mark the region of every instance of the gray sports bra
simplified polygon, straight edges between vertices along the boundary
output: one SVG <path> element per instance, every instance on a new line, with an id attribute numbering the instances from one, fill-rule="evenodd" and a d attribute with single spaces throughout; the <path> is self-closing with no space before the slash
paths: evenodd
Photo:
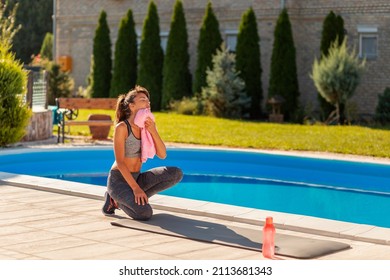
<path id="1" fill-rule="evenodd" d="M 125 141 L 125 157 L 128 158 L 139 158 L 141 155 L 141 139 L 136 138 L 133 133 L 131 127 L 131 126 L 128 121 L 129 120 L 126 120 L 124 121 L 127 127 L 128 132 L 128 136 Z"/>

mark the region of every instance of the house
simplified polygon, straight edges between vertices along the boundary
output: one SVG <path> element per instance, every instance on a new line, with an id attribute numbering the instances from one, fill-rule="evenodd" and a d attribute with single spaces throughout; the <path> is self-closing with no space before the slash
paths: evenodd
<path id="1" fill-rule="evenodd" d="M 351 0 L 338 1 L 328 0 L 307 1 L 303 0 L 212 0 L 213 9 L 218 19 L 222 36 L 229 47 L 234 50 L 240 21 L 243 13 L 251 6 L 256 13 L 260 38 L 263 90 L 265 98 L 267 94 L 273 39 L 273 34 L 277 18 L 283 6 L 287 8 L 291 21 L 296 51 L 301 104 L 312 108 L 317 106 L 317 92 L 309 75 L 312 69 L 314 58 L 319 56 L 320 44 L 323 20 L 331 10 L 343 17 L 349 46 L 355 49 L 361 58 L 366 57 L 366 70 L 363 75 L 363 79 L 349 105 L 350 113 L 357 115 L 374 114 L 378 99 L 378 94 L 382 93 L 386 87 L 390 85 L 389 77 L 390 71 L 390 2 L 386 0 L 361 1 Z M 63 62 L 72 63 L 71 69 L 76 87 L 86 85 L 86 78 L 89 73 L 94 33 L 101 10 L 106 10 L 113 51 L 115 44 L 120 20 L 126 13 L 128 9 L 132 9 L 137 32 L 141 36 L 143 22 L 146 14 L 149 1 L 141 0 L 54 0 L 54 34 L 55 55 L 61 58 Z M 208 0 L 183 0 L 189 38 L 190 70 L 194 73 L 196 58 L 196 50 L 200 27 Z M 158 9 L 162 46 L 166 45 L 175 0 L 154 0 Z"/>

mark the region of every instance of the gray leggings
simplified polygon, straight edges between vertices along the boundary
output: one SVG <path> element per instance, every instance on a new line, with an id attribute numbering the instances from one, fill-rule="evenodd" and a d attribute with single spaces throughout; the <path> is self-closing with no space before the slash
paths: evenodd
<path id="1" fill-rule="evenodd" d="M 112 198 L 116 201 L 120 209 L 121 209 L 130 217 L 137 220 L 147 220 L 151 218 L 153 211 L 150 204 L 140 205 L 136 204 L 134 195 L 132 190 L 124 178 L 119 170 L 110 170 L 107 181 L 107 191 Z M 174 167 L 157 167 L 141 173 L 131 173 L 133 177 L 146 194 L 149 197 L 174 185 L 181 181 L 183 176 L 181 169 Z"/>

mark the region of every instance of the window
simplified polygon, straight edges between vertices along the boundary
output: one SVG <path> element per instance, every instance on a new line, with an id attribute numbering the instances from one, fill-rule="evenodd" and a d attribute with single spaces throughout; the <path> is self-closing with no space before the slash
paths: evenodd
<path id="1" fill-rule="evenodd" d="M 160 32 L 160 41 L 161 47 L 164 53 L 166 52 L 167 45 L 169 33 L 167 32 Z"/>
<path id="2" fill-rule="evenodd" d="M 377 27 L 373 27 L 361 26 L 359 28 L 358 26 L 359 40 L 359 57 L 362 58 L 373 59 L 377 58 L 378 54 L 378 42 Z"/>
<path id="3" fill-rule="evenodd" d="M 238 31 L 226 31 L 225 34 L 226 40 L 225 38 L 226 46 L 229 50 L 229 51 L 234 52 L 236 51 L 237 39 Z"/>
<path id="4" fill-rule="evenodd" d="M 142 37 L 142 32 L 137 30 L 136 32 L 137 36 L 137 49 L 139 52 L 141 43 Z"/>

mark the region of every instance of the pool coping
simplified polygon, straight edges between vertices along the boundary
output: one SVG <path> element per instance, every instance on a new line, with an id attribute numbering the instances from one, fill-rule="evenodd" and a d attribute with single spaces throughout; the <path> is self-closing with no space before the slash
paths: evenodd
<path id="1" fill-rule="evenodd" d="M 277 229 L 330 237 L 353 240 L 385 245 L 390 245 L 390 228 L 386 228 L 369 225 L 352 223 L 301 215 L 286 213 L 236 206 L 204 201 L 180 198 L 158 194 L 150 198 L 150 203 L 153 208 L 160 210 L 205 217 L 215 218 L 228 221 L 253 225 L 262 226 L 267 216 L 272 216 Z M 94 185 L 41 177 L 28 175 L 24 175 L 4 172 L 0 172 L 0 185 L 7 185 L 38 190 L 98 200 L 104 200 L 105 188 Z"/>

